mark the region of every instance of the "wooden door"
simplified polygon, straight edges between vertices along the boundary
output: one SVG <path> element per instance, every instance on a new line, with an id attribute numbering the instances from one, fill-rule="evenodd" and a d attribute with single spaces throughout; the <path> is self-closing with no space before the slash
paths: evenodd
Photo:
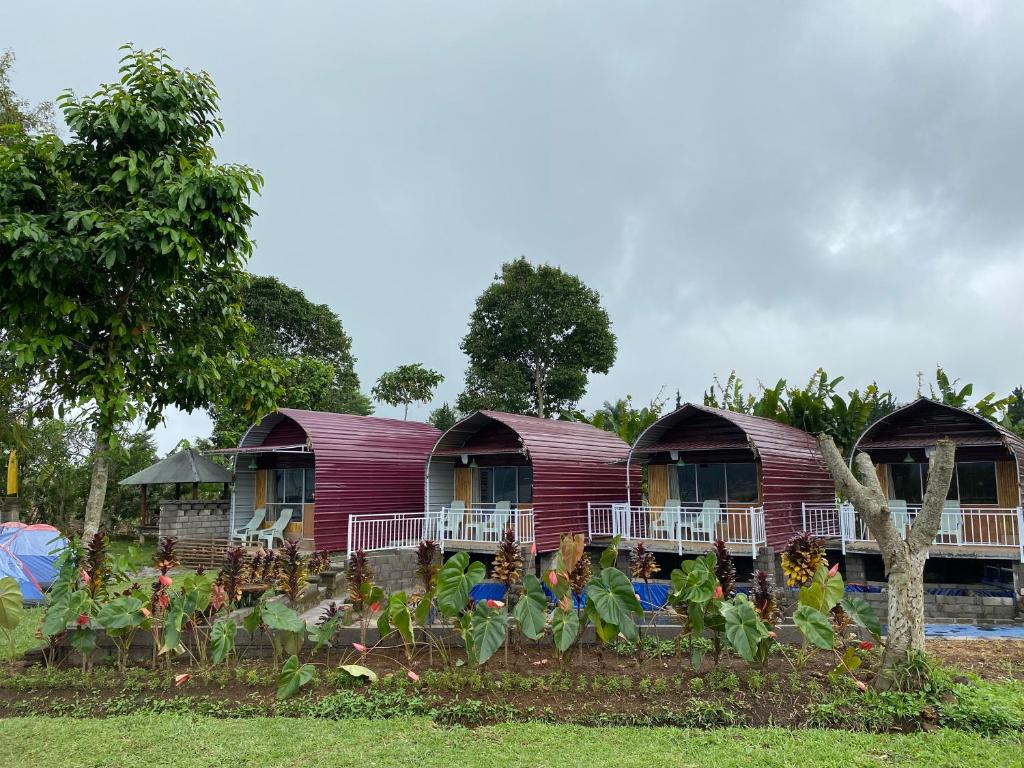
<path id="1" fill-rule="evenodd" d="M 473 470 L 469 467 L 456 467 L 454 471 L 454 500 L 464 502 L 465 506 L 468 508 L 473 506 Z"/>

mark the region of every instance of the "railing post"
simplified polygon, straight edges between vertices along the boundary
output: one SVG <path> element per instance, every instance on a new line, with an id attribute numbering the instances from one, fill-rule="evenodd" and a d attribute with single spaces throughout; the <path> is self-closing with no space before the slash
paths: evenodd
<path id="1" fill-rule="evenodd" d="M 588 536 L 587 540 L 592 542 L 593 538 L 592 511 L 592 502 L 587 502 L 587 518 Z"/>
<path id="2" fill-rule="evenodd" d="M 757 558 L 757 540 L 756 517 L 755 507 L 750 507 L 750 529 L 752 552 L 752 557 Z"/>
<path id="3" fill-rule="evenodd" d="M 1024 511 L 1022 511 L 1022 507 L 1018 506 L 1016 510 L 1018 531 L 1017 532 L 1021 563 L 1024 563 Z"/>
<path id="4" fill-rule="evenodd" d="M 807 513 L 806 502 L 801 502 L 802 518 L 802 530 L 805 532 L 809 530 L 807 520 Z"/>
<path id="5" fill-rule="evenodd" d="M 841 550 L 842 553 L 845 557 L 846 551 L 846 546 L 848 531 L 847 517 L 848 517 L 847 511 L 841 503 L 838 507 L 839 522 L 840 526 Z"/>
<path id="6" fill-rule="evenodd" d="M 351 513 L 348 518 L 348 537 L 347 539 L 348 551 L 347 553 L 350 558 L 353 551 L 353 519 L 354 517 Z"/>

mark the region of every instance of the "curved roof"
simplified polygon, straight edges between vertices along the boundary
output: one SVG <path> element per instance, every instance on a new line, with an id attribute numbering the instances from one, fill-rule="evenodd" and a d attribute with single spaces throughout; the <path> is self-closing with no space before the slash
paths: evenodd
<path id="1" fill-rule="evenodd" d="M 1024 455 L 1024 440 L 1002 426 L 968 410 L 936 401 L 929 398 L 922 397 L 909 404 L 899 408 L 874 422 L 864 431 L 855 444 L 851 456 L 857 449 L 888 448 L 913 448 L 930 446 L 940 437 L 947 437 L 964 446 L 1002 446 L 1019 456 Z"/>
<path id="2" fill-rule="evenodd" d="M 631 450 L 630 461 L 646 459 L 654 454 L 674 450 L 689 451 L 706 450 L 710 451 L 749 450 L 760 463 L 761 502 L 764 507 L 767 543 L 777 549 L 802 527 L 802 504 L 827 505 L 834 502 L 834 484 L 824 464 L 814 438 L 803 430 L 765 418 L 696 404 L 686 404 L 662 417 L 641 434 Z"/>
<path id="3" fill-rule="evenodd" d="M 552 551 L 558 547 L 561 533 L 586 533 L 588 502 L 617 503 L 626 501 L 628 484 L 638 490 L 640 485 L 639 468 L 630 471 L 625 462 L 630 447 L 616 435 L 587 424 L 491 411 L 478 411 L 457 423 L 439 438 L 430 457 L 453 457 L 462 454 L 519 454 L 527 457 L 533 469 L 533 497 L 531 505 L 535 516 L 535 540 L 538 553 Z M 428 473 L 434 470 L 428 462 Z"/>
<path id="4" fill-rule="evenodd" d="M 118 485 L 141 485 L 183 483 L 226 483 L 232 481 L 232 472 L 214 463 L 193 449 L 187 448 L 170 455 L 158 462 L 120 481 Z"/>
<path id="5" fill-rule="evenodd" d="M 477 411 L 454 425 L 441 436 L 433 450 L 433 455 L 456 455 L 463 452 L 476 453 L 508 452 L 509 446 L 497 444 L 483 445 L 465 450 L 467 442 L 483 428 L 493 423 L 501 424 L 516 434 L 519 444 L 518 448 L 532 461 L 551 459 L 563 461 L 569 456 L 578 455 L 587 459 L 611 463 L 624 460 L 629 452 L 629 446 L 615 434 L 581 422 L 565 421 L 492 411 Z"/>
<path id="6" fill-rule="evenodd" d="M 432 426 L 418 422 L 356 415 L 282 408 L 251 428 L 241 440 L 240 447 L 276 446 L 278 450 L 311 450 L 314 459 L 315 487 L 314 536 L 317 549 L 333 551 L 345 550 L 347 544 L 348 514 L 388 514 L 418 512 L 424 508 L 424 464 L 440 432 Z"/>

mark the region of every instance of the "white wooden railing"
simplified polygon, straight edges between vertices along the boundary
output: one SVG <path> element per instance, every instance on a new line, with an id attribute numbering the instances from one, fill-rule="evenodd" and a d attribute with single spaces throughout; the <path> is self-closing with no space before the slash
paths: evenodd
<path id="1" fill-rule="evenodd" d="M 1024 514 L 1020 508 L 971 507 L 946 507 L 941 516 L 939 531 L 935 539 L 934 544 L 964 547 L 1010 547 L 1018 550 L 1021 561 L 1024 562 Z M 844 553 L 848 544 L 868 542 L 874 540 L 866 522 L 849 503 L 830 506 L 803 505 L 803 527 L 818 537 L 840 539 Z M 890 509 L 890 514 L 898 531 L 904 538 L 920 512 L 920 506 L 908 506 L 904 508 Z"/>
<path id="2" fill-rule="evenodd" d="M 632 507 L 625 503 L 592 503 L 588 504 L 588 534 L 591 539 L 619 536 L 624 541 L 662 541 L 675 544 L 679 555 L 686 548 L 696 545 L 708 545 L 721 538 L 729 546 L 750 547 L 752 556 L 757 557 L 758 548 L 766 545 L 764 510 L 761 506 L 726 505 L 714 508 L 699 504 L 684 504 L 678 507 Z"/>
<path id="3" fill-rule="evenodd" d="M 457 543 L 461 545 L 484 544 L 497 544 L 506 530 L 510 527 L 516 532 L 516 538 L 520 543 L 531 544 L 535 542 L 535 514 L 533 508 L 516 508 L 499 510 L 489 507 L 452 508 L 445 506 L 439 510 L 428 513 L 429 522 L 428 527 L 443 550 L 446 543 Z"/>
<path id="4" fill-rule="evenodd" d="M 348 519 L 348 554 L 358 550 L 367 552 L 402 549 L 415 549 L 424 539 L 436 541 L 443 550 L 446 543 L 457 543 L 461 545 L 484 544 L 497 544 L 507 527 L 512 526 L 520 543 L 531 544 L 535 541 L 533 509 L 513 509 L 501 511 L 482 508 L 450 509 L 443 506 L 439 511 L 412 513 L 384 514 L 351 514 Z"/>

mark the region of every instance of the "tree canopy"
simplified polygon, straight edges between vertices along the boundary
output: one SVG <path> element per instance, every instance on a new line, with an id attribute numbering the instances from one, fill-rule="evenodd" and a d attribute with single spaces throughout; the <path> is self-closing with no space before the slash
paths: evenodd
<path id="1" fill-rule="evenodd" d="M 426 368 L 420 363 L 402 365 L 391 371 L 386 372 L 380 376 L 372 390 L 372 395 L 379 401 L 394 406 L 404 405 L 403 418 L 407 418 L 409 404 L 416 402 L 426 404 L 431 400 L 435 389 L 445 378 L 436 371 Z"/>
<path id="2" fill-rule="evenodd" d="M 465 412 L 485 408 L 544 416 L 573 408 L 585 393 L 589 374 L 608 372 L 617 357 L 616 341 L 607 312 L 602 307 L 599 294 L 574 276 L 546 263 L 535 267 L 523 257 L 504 265 L 492 284 L 478 298 L 461 348 L 469 359 L 464 392 L 458 398 L 458 408 Z"/>
<path id="3" fill-rule="evenodd" d="M 119 427 L 141 416 L 150 429 L 159 422 L 166 407 L 206 408 L 217 391 L 230 390 L 254 415 L 272 408 L 279 391 L 279 371 L 268 361 L 250 357 L 245 344 L 248 328 L 238 302 L 252 246 L 247 229 L 255 213 L 250 204 L 263 179 L 249 166 L 217 164 L 211 142 L 223 129 L 215 86 L 207 73 L 174 68 L 165 52 L 125 49 L 117 81 L 84 98 L 66 91 L 57 101 L 73 137 L 66 144 L 54 135 L 12 135 L 14 141 L 0 148 L 0 326 L 6 330 L 2 345 L 19 367 L 42 371 L 42 387 L 70 405 L 92 403 L 91 424 L 97 436 L 86 532 L 98 526 L 106 480 L 106 453 L 117 444 Z"/>
<path id="4" fill-rule="evenodd" d="M 17 133 L 55 132 L 53 103 L 42 102 L 34 106 L 26 99 L 19 97 L 15 92 L 10 82 L 10 75 L 15 59 L 14 51 L 6 50 L 0 53 L 0 126 L 13 126 L 18 130 L 7 134 L 0 132 L 0 143 L 12 143 Z"/>
<path id="5" fill-rule="evenodd" d="M 248 345 L 255 356 L 275 360 L 285 371 L 282 381 L 283 391 L 276 406 L 368 415 L 373 411 L 371 402 L 360 390 L 360 384 L 351 350 L 352 341 L 337 314 L 328 305 L 312 303 L 301 290 L 287 285 L 274 277 L 251 276 L 241 290 L 243 315 L 254 329 Z M 229 397 L 214 403 L 210 410 L 214 420 L 213 441 L 220 446 L 234 445 L 251 423 L 243 404 L 233 403 Z"/>
<path id="6" fill-rule="evenodd" d="M 632 394 L 627 394 L 625 398 L 621 398 L 613 402 L 605 401 L 602 407 L 589 416 L 580 411 L 564 412 L 560 418 L 566 420 L 581 421 L 617 435 L 631 447 L 642 433 L 661 416 L 667 400 L 659 394 L 648 405 L 638 408 L 634 405 Z"/>

